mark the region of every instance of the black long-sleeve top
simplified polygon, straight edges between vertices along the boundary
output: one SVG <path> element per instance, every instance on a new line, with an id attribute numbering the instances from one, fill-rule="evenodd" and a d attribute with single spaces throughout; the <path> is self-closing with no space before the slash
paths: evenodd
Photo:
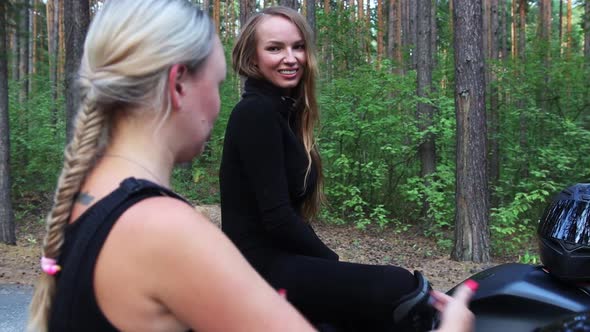
<path id="1" fill-rule="evenodd" d="M 304 189 L 304 183 L 308 160 L 303 143 L 296 133 L 298 129 L 297 111 L 293 99 L 284 96 L 284 90 L 262 80 L 247 79 L 242 99 L 235 107 L 230 116 L 226 130 L 220 173 L 220 190 L 221 198 L 222 230 L 246 256 L 250 249 L 264 248 L 297 254 L 330 259 L 338 259 L 337 255 L 324 244 L 301 216 L 301 209 L 304 199 L 311 194 L 317 179 L 317 171 L 312 167 Z"/>

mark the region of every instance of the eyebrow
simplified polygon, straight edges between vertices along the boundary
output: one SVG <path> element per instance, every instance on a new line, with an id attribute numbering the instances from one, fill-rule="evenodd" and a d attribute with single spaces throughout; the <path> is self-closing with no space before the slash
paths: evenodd
<path id="1" fill-rule="evenodd" d="M 275 40 L 269 40 L 264 43 L 266 44 L 275 44 L 284 45 L 285 43 L 286 42 Z M 304 43 L 305 43 L 304 40 L 300 39 L 302 40 L 298 40 L 294 42 L 293 43 L 293 44 Z"/>

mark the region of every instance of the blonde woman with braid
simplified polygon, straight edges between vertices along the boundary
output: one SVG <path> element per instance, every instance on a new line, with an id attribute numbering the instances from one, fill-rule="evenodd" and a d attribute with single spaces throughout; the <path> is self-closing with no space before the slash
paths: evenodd
<path id="1" fill-rule="evenodd" d="M 77 117 L 73 139 L 66 149 L 64 165 L 56 190 L 54 205 L 48 216 L 42 263 L 43 274 L 36 287 L 29 315 L 28 331 L 185 331 L 191 329 L 201 331 L 313 331 L 300 314 L 258 276 L 227 238 L 184 200 L 169 189 L 171 172 L 174 164 L 189 161 L 201 153 L 219 111 L 219 88 L 226 71 L 222 47 L 209 18 L 185 0 L 109 0 L 90 24 L 78 77 L 82 101 Z"/>

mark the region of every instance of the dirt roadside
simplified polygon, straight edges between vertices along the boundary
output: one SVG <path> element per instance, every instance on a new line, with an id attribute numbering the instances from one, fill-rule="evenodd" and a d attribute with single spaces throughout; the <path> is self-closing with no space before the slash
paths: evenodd
<path id="1" fill-rule="evenodd" d="M 313 227 L 327 245 L 339 254 L 341 260 L 360 263 L 377 264 L 389 264 L 401 266 L 410 270 L 420 270 L 428 277 L 435 289 L 446 291 L 475 273 L 492 266 L 506 262 L 506 260 L 497 260 L 487 264 L 479 264 L 468 262 L 458 262 L 450 260 L 448 253 L 441 253 L 433 240 L 411 231 L 398 233 L 393 229 L 380 230 L 376 229 L 360 230 L 348 225 L 342 226 L 327 224 L 317 224 Z M 42 224 L 38 224 L 17 229 L 18 246 L 9 246 L 0 244 L 0 284 L 15 284 L 32 285 L 38 276 L 39 270 L 40 245 L 44 230 Z M 220 225 L 220 212 L 218 206 L 212 205 L 198 208 L 216 224 Z"/>

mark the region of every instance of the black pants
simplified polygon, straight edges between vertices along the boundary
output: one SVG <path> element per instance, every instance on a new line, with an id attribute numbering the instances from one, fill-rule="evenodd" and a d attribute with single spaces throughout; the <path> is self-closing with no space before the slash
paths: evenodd
<path id="1" fill-rule="evenodd" d="M 287 292 L 287 299 L 309 320 L 318 326 L 324 324 L 337 327 L 336 331 L 393 331 L 393 311 L 401 297 L 416 290 L 417 281 L 411 273 L 405 269 L 393 266 L 370 265 L 342 262 L 313 257 L 289 254 L 268 249 L 254 249 L 244 254 L 257 271 L 276 289 L 284 288 Z"/>

